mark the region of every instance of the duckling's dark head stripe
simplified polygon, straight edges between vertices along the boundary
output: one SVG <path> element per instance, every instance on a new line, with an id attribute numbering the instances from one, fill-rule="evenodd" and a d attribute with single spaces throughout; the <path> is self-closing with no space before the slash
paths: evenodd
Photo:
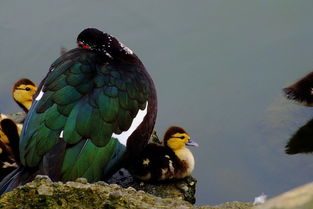
<path id="1" fill-rule="evenodd" d="M 183 128 L 175 126 L 173 126 L 169 128 L 166 132 L 164 136 L 164 142 L 165 142 L 170 138 L 171 138 L 172 135 L 176 133 L 186 133 L 186 132 Z"/>
<path id="2" fill-rule="evenodd" d="M 13 90 L 17 88 L 18 86 L 23 85 L 31 85 L 35 86 L 35 85 L 31 80 L 24 78 L 21 79 L 14 84 L 13 89 Z"/>

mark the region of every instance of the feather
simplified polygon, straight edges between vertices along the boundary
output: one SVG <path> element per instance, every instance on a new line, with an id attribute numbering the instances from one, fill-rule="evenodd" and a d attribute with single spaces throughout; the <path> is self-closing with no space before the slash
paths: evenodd
<path id="1" fill-rule="evenodd" d="M 39 103 L 35 101 L 33 101 L 33 106 L 34 106 L 37 113 L 42 113 L 46 111 L 47 109 L 53 105 L 53 102 L 50 97 L 52 96 L 54 92 L 48 91 L 47 92 L 46 91 L 40 100 L 40 103 Z"/>
<path id="2" fill-rule="evenodd" d="M 45 82 L 45 86 L 48 86 L 58 78 L 67 70 L 74 64 L 74 60 L 66 60 L 60 65 L 59 65 L 57 70 L 53 70 L 53 71 L 48 74 L 50 75 L 46 78 Z"/>
<path id="3" fill-rule="evenodd" d="M 66 181 L 74 179 L 81 177 L 87 178 L 88 181 L 92 181 L 95 179 L 100 179 L 101 175 L 102 175 L 104 170 L 108 164 L 110 162 L 116 148 L 121 145 L 116 141 L 112 140 L 104 147 L 98 147 L 93 144 L 90 140 L 84 140 L 73 146 L 68 149 L 64 158 L 64 163 L 62 167 L 62 180 Z M 115 163 L 117 162 L 115 159 Z"/>
<path id="4" fill-rule="evenodd" d="M 57 105 L 55 103 L 49 110 L 45 112 L 45 123 L 46 127 L 52 130 L 61 130 L 63 128 L 66 121 L 66 117 L 59 113 L 57 109 Z"/>
<path id="5" fill-rule="evenodd" d="M 62 105 L 66 105 L 70 103 L 74 102 L 80 99 L 82 95 L 75 89 L 75 87 L 67 85 L 63 88 L 55 92 L 52 96 L 53 101 L 57 104 Z"/>
<path id="6" fill-rule="evenodd" d="M 125 131 L 129 129 L 131 125 L 133 119 L 129 111 L 122 109 L 120 109 L 118 113 L 118 118 L 117 118 L 119 126 L 119 129 L 123 131 Z"/>
<path id="7" fill-rule="evenodd" d="M 97 105 L 99 108 L 102 120 L 106 121 L 107 122 L 115 121 L 116 120 L 119 109 L 118 99 L 110 97 L 104 94 L 99 94 L 101 95 L 98 95 Z"/>
<path id="8" fill-rule="evenodd" d="M 84 81 L 85 81 L 86 78 L 81 74 L 77 74 L 71 73 L 68 75 L 67 74 L 66 81 L 67 83 L 72 86 L 76 86 L 80 84 Z"/>
<path id="9" fill-rule="evenodd" d="M 74 144 L 78 142 L 78 141 L 82 139 L 82 136 L 77 133 L 76 129 L 76 125 L 77 117 L 79 113 L 79 109 L 78 105 L 76 105 L 71 112 L 68 118 L 67 119 L 66 123 L 65 123 L 63 136 L 65 141 L 70 144 Z"/>
<path id="10" fill-rule="evenodd" d="M 111 97 L 117 97 L 118 95 L 118 89 L 117 88 L 113 86 L 108 86 L 110 87 L 106 87 L 104 91 L 104 94 Z"/>

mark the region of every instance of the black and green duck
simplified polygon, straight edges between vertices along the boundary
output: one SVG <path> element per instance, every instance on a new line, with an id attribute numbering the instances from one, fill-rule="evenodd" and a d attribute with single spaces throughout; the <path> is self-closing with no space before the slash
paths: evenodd
<path id="1" fill-rule="evenodd" d="M 41 83 L 34 98 L 33 104 L 25 120 L 20 139 L 20 155 L 21 165 L 19 169 L 13 172 L 2 181 L 1 192 L 7 191 L 30 180 L 37 174 L 47 175 L 53 180 L 65 181 L 83 177 L 92 182 L 104 179 L 114 172 L 123 160 L 136 157 L 146 145 L 153 130 L 157 112 L 157 101 L 155 88 L 152 80 L 141 61 L 133 52 L 114 37 L 93 28 L 88 28 L 81 32 L 77 38 L 78 47 L 66 52 L 52 64 L 47 75 Z"/>
<path id="2" fill-rule="evenodd" d="M 189 135 L 183 128 L 174 126 L 168 129 L 165 134 L 163 141 L 163 145 L 151 143 L 147 145 L 141 154 L 132 164 L 129 169 L 133 176 L 143 181 L 160 181 L 174 179 L 181 179 L 191 175 L 192 170 L 193 171 L 195 163 L 193 155 L 189 149 L 185 146 L 198 146 L 198 144 L 192 141 Z"/>

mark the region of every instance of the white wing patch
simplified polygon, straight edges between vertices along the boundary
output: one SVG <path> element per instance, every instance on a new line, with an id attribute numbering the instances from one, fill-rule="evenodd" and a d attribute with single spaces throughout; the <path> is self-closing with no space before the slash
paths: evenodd
<path id="1" fill-rule="evenodd" d="M 142 122 L 147 113 L 148 103 L 148 101 L 144 110 L 139 110 L 130 127 L 127 131 L 122 132 L 121 134 L 117 134 L 113 133 L 112 137 L 116 138 L 119 142 L 125 146 L 126 146 L 127 141 L 130 136 L 139 126 Z"/>
<path id="2" fill-rule="evenodd" d="M 43 89 L 41 89 L 39 94 L 38 95 L 35 100 L 38 101 L 41 99 L 44 94 L 45 93 L 41 90 Z"/>
<path id="3" fill-rule="evenodd" d="M 64 131 L 62 130 L 59 136 L 59 138 L 63 138 Z"/>

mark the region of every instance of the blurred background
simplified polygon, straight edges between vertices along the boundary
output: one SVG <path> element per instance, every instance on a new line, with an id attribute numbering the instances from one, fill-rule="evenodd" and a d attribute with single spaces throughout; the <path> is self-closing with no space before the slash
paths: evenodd
<path id="1" fill-rule="evenodd" d="M 313 1 L 275 0 L 252 1 L 248 0 L 227 1 L 223 0 L 199 0 L 195 1 L 177 0 L 160 0 L 156 1 L 138 0 L 127 1 L 117 0 L 57 0 L 53 1 L 43 0 L 2 0 L 0 10 L 0 112 L 7 113 L 21 111 L 11 98 L 11 89 L 13 82 L 22 77 L 30 78 L 38 84 L 46 74 L 51 63 L 59 56 L 61 47 L 74 48 L 77 35 L 86 27 L 96 27 L 117 37 L 136 53 L 141 59 L 154 80 L 158 93 L 159 109 L 156 128 L 161 137 L 168 126 L 177 125 L 184 127 L 201 147 L 192 149 L 196 159 L 196 167 L 193 175 L 198 179 L 197 194 L 197 205 L 216 204 L 227 201 L 253 201 L 254 197 L 264 193 L 271 197 L 294 187 L 313 180 L 313 155 L 301 155 L 289 156 L 284 153 L 284 147 L 290 135 L 312 118 L 313 112 L 312 108 L 302 107 L 286 100 L 282 95 L 281 89 L 313 70 Z"/>

